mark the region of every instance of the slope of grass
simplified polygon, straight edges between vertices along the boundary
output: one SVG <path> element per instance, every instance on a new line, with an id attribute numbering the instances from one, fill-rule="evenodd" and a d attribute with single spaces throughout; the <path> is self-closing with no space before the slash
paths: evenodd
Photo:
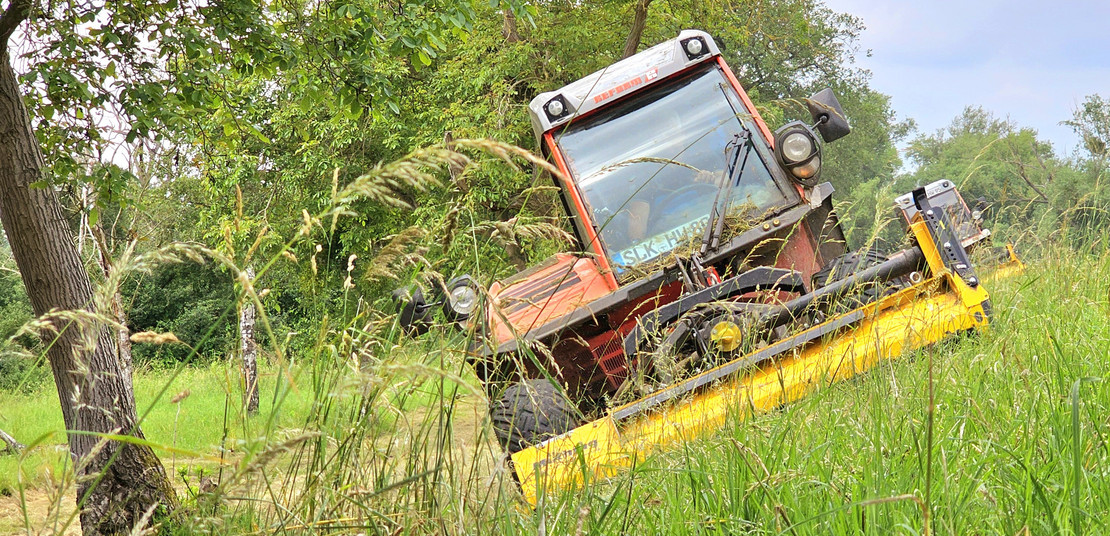
<path id="1" fill-rule="evenodd" d="M 304 388 L 297 386 L 296 377 L 273 368 L 261 370 L 260 410 L 258 415 L 245 420 L 240 410 L 240 391 L 237 369 L 221 362 L 208 367 L 161 370 L 139 369 L 134 378 L 135 394 L 146 438 L 166 448 L 160 453 L 168 470 L 173 471 L 190 463 L 203 461 L 204 457 L 219 458 L 222 446 L 232 453 L 249 438 L 267 429 L 293 427 L 305 419 L 311 397 Z M 35 446 L 22 456 L 0 456 L 0 493 L 12 493 L 19 480 L 30 486 L 55 482 L 71 469 L 61 413 L 54 384 L 48 383 L 29 393 L 0 392 L 0 427 L 25 443 Z M 279 411 L 275 411 L 275 399 L 280 397 Z"/>
<path id="2" fill-rule="evenodd" d="M 988 332 L 959 337 L 882 365 L 858 379 L 825 387 L 800 402 L 731 426 L 712 437 L 654 457 L 608 482 L 547 499 L 539 509 L 526 508 L 483 419 L 485 402 L 463 360 L 460 337 L 431 334 L 416 340 L 384 337 L 350 326 L 334 326 L 296 373 L 270 369 L 264 377 L 261 415 L 244 421 L 239 415 L 235 367 L 140 373 L 135 381 L 140 410 L 151 408 L 143 427 L 154 443 L 218 456 L 227 404 L 227 444 L 236 454 L 214 493 L 192 497 L 176 531 L 315 533 L 323 529 L 368 533 L 535 534 L 882 534 L 965 533 L 1098 534 L 1110 531 L 1110 449 L 1104 440 L 1110 432 L 1110 362 L 1110 254 L 1076 254 L 1061 250 L 1017 277 L 989 283 L 995 314 Z M 26 438 L 62 428 L 53 397 L 47 390 L 31 396 L 0 394 L 0 425 Z M 65 465 L 64 451 L 39 448 L 24 461 L 25 482 L 49 485 L 40 472 Z M 0 458 L 0 477 L 14 488 L 15 457 Z M 928 443 L 929 366 L 934 376 L 933 442 Z M 162 450 L 166 466 L 197 463 Z M 191 394 L 174 405 L 170 400 L 187 388 Z"/>
<path id="3" fill-rule="evenodd" d="M 778 412 L 737 424 L 713 439 L 691 442 L 683 450 L 658 457 L 611 483 L 565 497 L 544 507 L 543 517 L 557 534 L 582 530 L 590 533 L 923 534 L 927 459 L 928 366 L 931 360 L 935 376 L 935 411 L 930 510 L 933 532 L 941 534 L 987 533 L 1100 534 L 1110 530 L 1110 454 L 1105 440 L 1110 430 L 1110 385 L 1110 305 L 1107 290 L 1110 279 L 1110 256 L 1066 255 L 1035 265 L 1024 275 L 990 285 L 996 316 L 989 332 L 960 337 L 883 365 L 858 380 L 830 386 Z M 535 530 L 539 525 L 521 519 L 520 532 Z"/>

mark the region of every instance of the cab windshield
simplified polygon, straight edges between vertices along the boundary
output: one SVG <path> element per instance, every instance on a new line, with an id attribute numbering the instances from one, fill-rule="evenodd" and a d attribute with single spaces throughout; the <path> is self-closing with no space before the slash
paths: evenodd
<path id="1" fill-rule="evenodd" d="M 662 84 L 609 109 L 571 124 L 557 139 L 570 170 L 584 196 L 617 275 L 654 260 L 684 245 L 699 244 L 726 166 L 726 145 L 747 127 L 755 129 L 747 111 L 718 67 L 713 64 L 697 73 Z M 742 150 L 743 171 L 735 175 L 727 214 L 730 219 L 740 214 L 750 218 L 789 204 L 792 194 L 773 179 L 765 163 L 766 151 L 755 147 Z"/>

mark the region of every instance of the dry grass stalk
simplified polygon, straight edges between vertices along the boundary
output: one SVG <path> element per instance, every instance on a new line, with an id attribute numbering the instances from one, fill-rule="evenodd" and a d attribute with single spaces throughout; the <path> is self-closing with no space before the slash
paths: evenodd
<path id="1" fill-rule="evenodd" d="M 135 343 L 145 343 L 158 345 L 172 343 L 180 343 L 181 341 L 172 332 L 158 333 L 151 331 L 144 331 L 146 332 L 135 333 L 130 336 L 130 340 Z"/>

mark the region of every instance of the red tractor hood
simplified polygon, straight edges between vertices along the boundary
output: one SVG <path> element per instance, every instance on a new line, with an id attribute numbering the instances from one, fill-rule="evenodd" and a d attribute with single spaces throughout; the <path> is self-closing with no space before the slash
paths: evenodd
<path id="1" fill-rule="evenodd" d="M 540 264 L 503 281 L 497 282 L 490 287 L 487 315 L 492 336 L 497 346 L 525 336 L 532 330 L 555 321 L 577 309 L 614 291 L 602 274 L 598 265 L 593 259 L 565 253 L 561 253 L 547 259 Z"/>

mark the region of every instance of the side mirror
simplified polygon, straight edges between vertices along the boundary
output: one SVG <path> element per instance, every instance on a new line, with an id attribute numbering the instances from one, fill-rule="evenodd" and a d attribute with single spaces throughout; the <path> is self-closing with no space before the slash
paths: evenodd
<path id="1" fill-rule="evenodd" d="M 831 88 L 826 88 L 814 94 L 806 100 L 807 105 L 817 129 L 825 142 L 829 143 L 847 135 L 851 130 L 840 104 Z"/>

